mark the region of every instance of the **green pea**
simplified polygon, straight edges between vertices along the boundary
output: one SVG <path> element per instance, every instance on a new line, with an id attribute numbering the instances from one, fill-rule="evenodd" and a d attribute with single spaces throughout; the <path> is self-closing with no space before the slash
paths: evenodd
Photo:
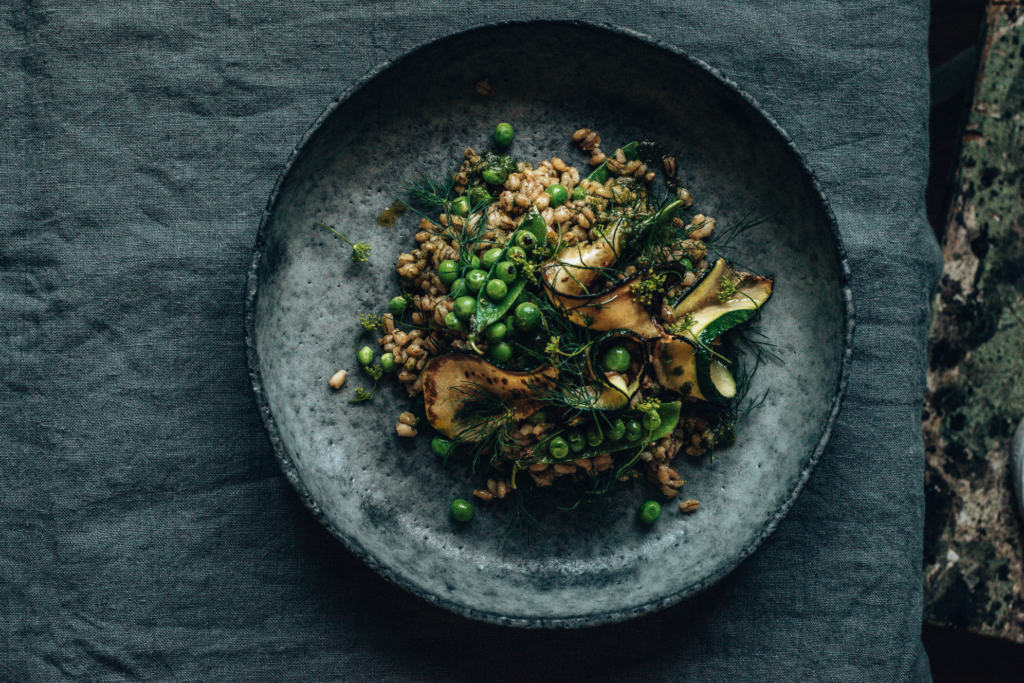
<path id="1" fill-rule="evenodd" d="M 464 279 L 466 286 L 470 292 L 475 294 L 480 292 L 486 284 L 488 279 L 487 273 L 484 271 L 479 269 L 476 269 L 469 271 Z"/>
<path id="2" fill-rule="evenodd" d="M 506 317 L 504 323 L 507 329 L 510 333 L 514 333 L 516 329 L 515 326 L 515 320 L 514 314 Z"/>
<path id="3" fill-rule="evenodd" d="M 642 421 L 643 428 L 647 431 L 650 432 L 656 429 L 660 426 L 662 420 L 658 412 L 653 410 L 644 414 Z"/>
<path id="4" fill-rule="evenodd" d="M 507 343 L 499 342 L 491 347 L 489 353 L 492 358 L 497 361 L 503 363 L 507 363 L 512 358 L 512 348 Z"/>
<path id="5" fill-rule="evenodd" d="M 470 258 L 470 269 L 481 269 L 481 259 L 475 255 Z"/>
<path id="6" fill-rule="evenodd" d="M 408 303 L 404 296 L 396 296 L 389 303 L 389 309 L 393 316 L 397 318 L 401 317 L 405 311 Z"/>
<path id="7" fill-rule="evenodd" d="M 550 197 L 549 206 L 556 207 L 562 205 L 568 200 L 568 191 L 566 187 L 559 183 L 553 183 L 544 190 Z"/>
<path id="8" fill-rule="evenodd" d="M 516 235 L 515 240 L 515 244 L 526 252 L 532 251 L 537 242 L 537 238 L 531 233 L 522 229 Z"/>
<path id="9" fill-rule="evenodd" d="M 682 264 L 687 270 L 694 271 L 694 265 L 692 261 L 687 257 L 683 257 L 678 259 L 678 263 Z"/>
<path id="10" fill-rule="evenodd" d="M 454 299 L 469 293 L 464 278 L 459 278 L 451 284 L 450 293 L 451 298 Z"/>
<path id="11" fill-rule="evenodd" d="M 614 419 L 606 432 L 606 436 L 609 441 L 618 441 L 623 438 L 626 432 L 626 426 L 622 419 Z"/>
<path id="12" fill-rule="evenodd" d="M 467 320 L 471 318 L 476 311 L 477 303 L 476 299 L 470 296 L 464 296 L 455 300 L 454 305 L 454 312 L 457 317 L 463 320 Z"/>
<path id="13" fill-rule="evenodd" d="M 502 254 L 502 249 L 497 247 L 485 252 L 481 261 L 483 269 L 489 270 L 497 263 Z"/>
<path id="14" fill-rule="evenodd" d="M 467 522 L 473 517 L 474 511 L 473 505 L 464 499 L 456 499 L 451 503 L 450 510 L 451 515 L 457 522 Z"/>
<path id="15" fill-rule="evenodd" d="M 546 411 L 538 410 L 531 415 L 526 421 L 532 425 L 538 425 L 543 423 L 547 421 L 547 415 Z"/>
<path id="16" fill-rule="evenodd" d="M 566 438 L 570 448 L 573 452 L 577 453 L 583 450 L 587 444 L 583 433 L 573 429 L 573 431 L 569 432 Z"/>
<path id="17" fill-rule="evenodd" d="M 494 142 L 501 147 L 508 147 L 512 144 L 514 137 L 514 131 L 511 125 L 507 123 L 501 123 L 496 126 L 493 135 Z"/>
<path id="18" fill-rule="evenodd" d="M 499 279 L 492 279 L 487 284 L 485 290 L 486 295 L 491 299 L 495 301 L 499 301 L 507 295 L 508 289 L 506 283 Z"/>
<path id="19" fill-rule="evenodd" d="M 616 346 L 611 348 L 604 354 L 603 361 L 605 370 L 619 373 L 624 372 L 629 369 L 631 361 L 630 353 L 624 346 Z"/>
<path id="20" fill-rule="evenodd" d="M 469 215 L 470 208 L 468 196 L 461 196 L 454 200 L 451 205 L 451 210 L 453 214 L 461 217 L 465 217 Z"/>
<path id="21" fill-rule="evenodd" d="M 560 436 L 553 437 L 548 445 L 548 450 L 552 457 L 556 459 L 565 458 L 569 452 L 569 445 L 565 439 Z"/>
<path id="22" fill-rule="evenodd" d="M 494 343 L 501 342 L 505 337 L 507 333 L 507 328 L 505 324 L 501 323 L 494 323 L 487 328 L 485 332 L 485 336 L 489 342 Z"/>
<path id="23" fill-rule="evenodd" d="M 517 306 L 514 313 L 517 329 L 527 332 L 531 331 L 538 327 L 542 320 L 542 315 L 540 310 L 535 304 L 528 302 L 524 302 Z"/>
<path id="24" fill-rule="evenodd" d="M 445 317 L 445 325 L 449 330 L 456 331 L 461 331 L 464 329 L 464 325 L 454 312 L 449 312 Z"/>
<path id="25" fill-rule="evenodd" d="M 451 455 L 455 448 L 454 443 L 448 439 L 439 436 L 432 438 L 431 445 L 432 452 L 439 457 L 446 458 Z"/>
<path id="26" fill-rule="evenodd" d="M 482 179 L 486 182 L 493 185 L 502 185 L 507 180 L 508 172 L 503 169 L 491 167 L 483 170 L 481 174 Z"/>
<path id="27" fill-rule="evenodd" d="M 506 285 L 511 284 L 515 281 L 517 273 L 515 265 L 510 261 L 501 261 L 495 268 L 495 277 L 505 283 Z"/>
<path id="28" fill-rule="evenodd" d="M 474 206 L 479 206 L 489 204 L 492 199 L 491 195 L 482 187 L 476 187 L 469 191 L 469 195 L 470 203 Z"/>
<path id="29" fill-rule="evenodd" d="M 525 250 L 521 247 L 517 246 L 510 246 L 506 252 L 506 255 L 509 260 L 521 259 L 525 259 L 527 255 Z"/>
<path id="30" fill-rule="evenodd" d="M 363 366 L 368 366 L 373 363 L 374 353 L 372 348 L 368 346 L 365 346 L 359 350 L 357 354 L 357 361 Z"/>
<path id="31" fill-rule="evenodd" d="M 586 431 L 586 435 L 587 443 L 591 446 L 599 446 L 604 440 L 604 435 L 599 425 L 595 423 L 589 426 Z"/>
<path id="32" fill-rule="evenodd" d="M 657 521 L 661 513 L 661 506 L 657 501 L 649 500 L 642 504 L 638 512 L 639 517 L 642 522 L 649 525 Z"/>
<path id="33" fill-rule="evenodd" d="M 639 420 L 633 419 L 625 423 L 625 435 L 628 441 L 637 441 L 643 436 L 643 428 Z"/>
<path id="34" fill-rule="evenodd" d="M 459 266 L 457 262 L 453 260 L 446 260 L 439 263 L 437 270 L 438 277 L 445 285 L 450 285 L 458 279 L 459 279 Z"/>
<path id="35" fill-rule="evenodd" d="M 586 198 L 587 192 L 583 187 L 577 186 L 573 191 L 571 196 L 574 201 L 578 201 Z"/>
<path id="36" fill-rule="evenodd" d="M 383 370 L 389 374 L 395 372 L 398 368 L 397 364 L 395 361 L 393 353 L 388 352 L 382 355 L 381 360 L 381 366 Z"/>
<path id="37" fill-rule="evenodd" d="M 507 173 L 512 173 L 518 171 L 518 165 L 514 158 L 507 154 L 499 155 L 498 163 L 499 167 Z"/>

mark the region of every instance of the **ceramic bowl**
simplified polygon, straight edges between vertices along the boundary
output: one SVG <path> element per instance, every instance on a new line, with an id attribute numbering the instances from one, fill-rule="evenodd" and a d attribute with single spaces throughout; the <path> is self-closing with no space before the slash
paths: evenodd
<path id="1" fill-rule="evenodd" d="M 247 289 L 245 329 L 253 387 L 281 467 L 315 516 L 356 555 L 408 592 L 471 618 L 524 627 L 576 627 L 618 621 L 667 606 L 709 586 L 738 565 L 775 529 L 805 484 L 829 436 L 847 379 L 852 328 L 849 274 L 833 217 L 811 174 L 787 137 L 756 104 L 704 64 L 634 33 L 579 24 L 538 22 L 484 27 L 423 46 L 366 77 L 331 105 L 299 143 L 272 194 L 259 231 Z M 450 500 L 467 497 L 482 481 L 457 463 L 442 469 L 425 439 L 401 439 L 395 434 L 396 417 L 409 406 L 404 392 L 384 386 L 371 403 L 350 404 L 355 386 L 369 386 L 354 360 L 359 312 L 382 312 L 400 287 L 393 267 L 399 253 L 413 249 L 417 219 L 408 213 L 393 227 L 380 227 L 376 220 L 418 173 L 433 174 L 461 161 L 463 148 L 485 149 L 497 122 L 510 122 L 517 132 L 512 154 L 533 162 L 557 156 L 585 170 L 588 158 L 570 144 L 572 131 L 585 126 L 600 132 L 606 152 L 637 138 L 654 138 L 675 153 L 681 177 L 695 199 L 694 209 L 716 218 L 719 232 L 755 216 L 764 222 L 737 237 L 729 256 L 743 266 L 775 277 L 775 291 L 759 323 L 779 358 L 760 367 L 749 395 L 767 398 L 738 428 L 737 444 L 709 459 L 676 458 L 686 483 L 681 496 L 701 501 L 697 513 L 683 515 L 672 501 L 652 528 L 637 523 L 635 509 L 657 491 L 641 481 L 608 496 L 597 519 L 552 513 L 540 529 L 502 534 L 514 506 L 508 501 L 479 505 L 471 524 L 457 524 L 448 514 Z M 347 237 L 373 246 L 369 263 L 352 263 L 348 247 L 315 222 L 330 224 Z M 327 388 L 332 373 L 348 368 L 349 382 L 340 393 Z M 495 92 L 482 96 L 474 86 L 486 77 Z"/>

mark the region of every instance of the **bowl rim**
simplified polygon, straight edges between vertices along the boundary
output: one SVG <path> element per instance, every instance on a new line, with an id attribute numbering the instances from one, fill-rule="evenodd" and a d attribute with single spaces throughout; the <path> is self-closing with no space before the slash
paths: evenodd
<path id="1" fill-rule="evenodd" d="M 593 23 L 581 20 L 511 20 L 479 23 L 460 31 L 446 34 L 408 49 L 399 57 L 379 62 L 336 97 L 313 122 L 294 146 L 276 180 L 260 219 L 245 285 L 243 326 L 245 350 L 251 385 L 259 412 L 275 455 L 285 476 L 316 520 L 358 558 L 391 583 L 432 604 L 468 618 L 498 625 L 533 629 L 593 627 L 625 621 L 669 607 L 714 585 L 738 567 L 775 531 L 807 484 L 831 437 L 849 384 L 855 323 L 852 287 L 852 273 L 845 246 L 834 213 L 817 177 L 790 136 L 760 103 L 718 70 L 675 45 L 613 23 Z M 413 585 L 363 546 L 357 539 L 339 529 L 329 520 L 308 489 L 282 440 L 263 384 L 255 332 L 259 266 L 267 241 L 267 230 L 283 187 L 306 145 L 337 110 L 365 86 L 391 68 L 415 59 L 422 52 L 470 33 L 505 27 L 526 28 L 536 26 L 567 26 L 627 38 L 664 51 L 713 77 L 757 112 L 784 141 L 808 180 L 825 214 L 837 250 L 842 307 L 843 345 L 835 394 L 819 439 L 789 496 L 759 533 L 732 559 L 711 575 L 674 593 L 627 608 L 614 609 L 599 613 L 564 617 L 513 617 L 469 607 Z"/>

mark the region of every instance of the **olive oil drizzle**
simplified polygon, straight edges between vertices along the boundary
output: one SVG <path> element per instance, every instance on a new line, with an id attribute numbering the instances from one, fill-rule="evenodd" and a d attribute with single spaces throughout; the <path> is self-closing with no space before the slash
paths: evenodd
<path id="1" fill-rule="evenodd" d="M 397 221 L 409 208 L 400 200 L 396 200 L 393 204 L 386 209 L 377 216 L 376 221 L 379 226 L 389 228 L 394 227 Z"/>

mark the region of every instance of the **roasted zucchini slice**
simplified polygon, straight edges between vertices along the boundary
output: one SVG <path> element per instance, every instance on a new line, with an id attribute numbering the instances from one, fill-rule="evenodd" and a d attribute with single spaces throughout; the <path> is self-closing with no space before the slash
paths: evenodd
<path id="1" fill-rule="evenodd" d="M 683 294 L 673 307 L 677 334 L 662 340 L 655 352 L 656 368 L 659 380 L 664 386 L 689 395 L 711 401 L 723 401 L 736 397 L 736 380 L 729 369 L 712 349 L 713 342 L 726 331 L 753 318 L 771 295 L 773 279 L 734 270 L 724 259 L 719 259 L 692 287 Z M 668 359 L 667 363 L 660 362 L 662 358 Z"/>
<path id="2" fill-rule="evenodd" d="M 591 374 L 601 393 L 594 407 L 601 410 L 620 410 L 626 408 L 639 389 L 649 363 L 649 352 L 643 338 L 632 330 L 623 329 L 610 332 L 596 341 L 591 348 L 588 360 Z M 630 354 L 630 365 L 626 370 L 616 371 L 605 367 L 604 359 L 607 352 L 618 345 L 624 347 Z"/>
<path id="3" fill-rule="evenodd" d="M 645 297 L 637 294 L 637 286 L 653 277 L 665 278 L 665 290 L 686 275 L 686 269 L 681 263 L 667 263 L 639 272 L 630 277 L 620 281 L 605 291 L 592 295 L 579 295 L 563 293 L 544 280 L 545 291 L 552 304 L 562 310 L 573 323 L 596 331 L 629 330 L 646 339 L 659 339 L 664 333 L 656 319 L 661 307 L 660 297 L 647 297 L 648 304 L 641 300 Z"/>
<path id="4" fill-rule="evenodd" d="M 518 372 L 503 369 L 475 355 L 454 353 L 436 357 L 427 363 L 422 374 L 426 417 L 431 426 L 445 436 L 463 441 L 473 441 L 473 432 L 466 427 L 475 421 L 464 404 L 467 398 L 487 395 L 495 397 L 508 408 L 514 409 L 517 421 L 524 419 L 540 408 L 537 393 L 551 387 L 559 372 L 549 365 L 530 372 Z"/>

